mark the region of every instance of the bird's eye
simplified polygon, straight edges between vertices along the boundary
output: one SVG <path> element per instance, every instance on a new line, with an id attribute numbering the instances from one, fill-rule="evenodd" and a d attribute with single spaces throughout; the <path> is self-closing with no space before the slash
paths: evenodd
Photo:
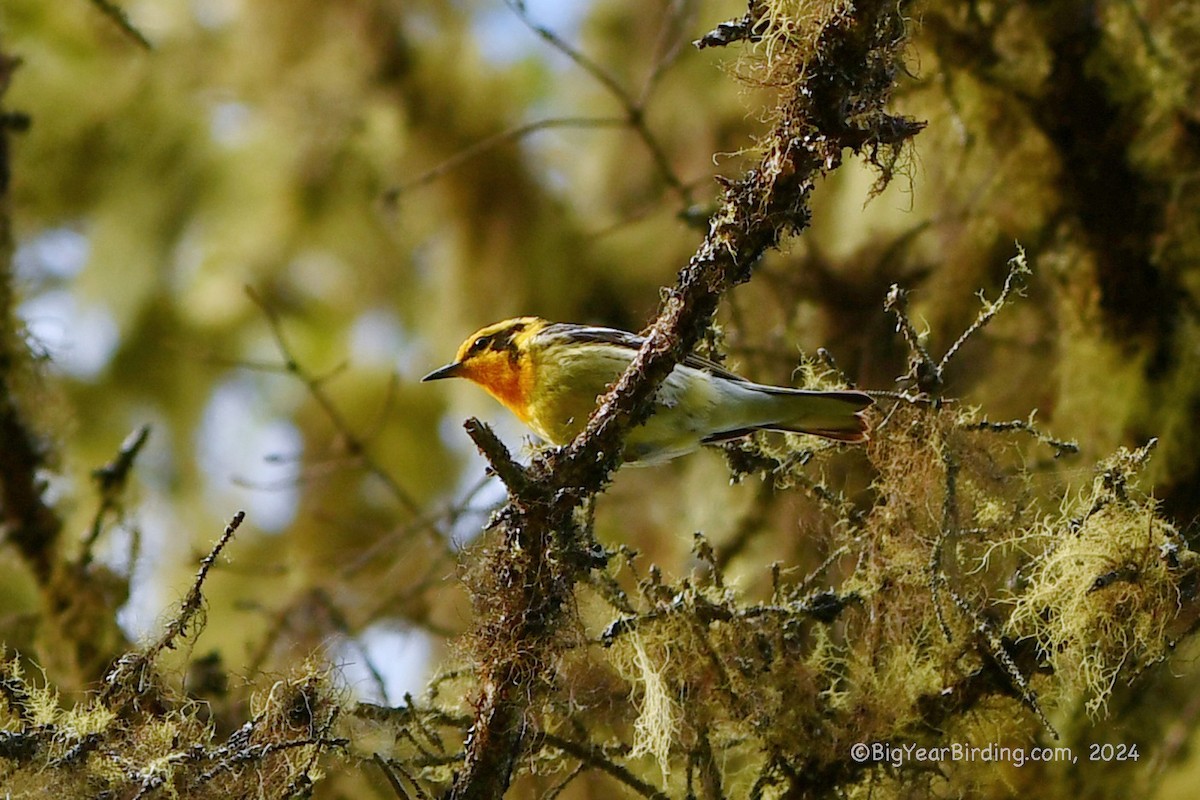
<path id="1" fill-rule="evenodd" d="M 478 337 L 472 344 L 469 351 L 473 353 L 481 352 L 486 346 L 489 340 L 485 337 Z"/>

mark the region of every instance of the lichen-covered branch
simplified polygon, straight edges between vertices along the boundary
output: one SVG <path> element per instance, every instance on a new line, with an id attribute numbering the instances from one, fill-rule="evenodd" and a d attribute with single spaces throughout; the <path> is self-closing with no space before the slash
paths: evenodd
<path id="1" fill-rule="evenodd" d="M 209 798 L 245 796 L 249 785 L 263 796 L 286 797 L 308 796 L 319 774 L 319 760 L 328 753 L 343 750 L 350 741 L 334 731 L 341 711 L 328 665 L 309 661 L 294 667 L 287 676 L 277 676 L 267 690 L 247 696 L 251 719 L 229 731 L 224 741 L 217 741 L 218 728 L 199 714 L 200 704 L 173 688 L 158 660 L 164 650 L 179 647 L 199 633 L 205 579 L 244 516 L 237 514 L 201 565 L 175 616 L 152 644 L 119 659 L 107 676 L 103 687 L 72 705 L 63 703 L 54 685 L 41 684 L 27 676 L 21 658 L 6 656 L 0 662 L 0 778 L 13 796 L 28 797 L 47 795 L 138 798 L 178 797 Z"/>
<path id="2" fill-rule="evenodd" d="M 475 587 L 476 629 L 472 637 L 482 686 L 463 764 L 447 797 L 457 800 L 500 797 L 507 788 L 526 735 L 530 700 L 567 624 L 573 587 L 589 564 L 574 514 L 582 504 L 605 486 L 620 460 L 625 433 L 648 416 L 657 386 L 702 337 L 724 293 L 750 278 L 753 266 L 766 251 L 808 225 L 808 199 L 818 177 L 840 165 L 845 149 L 896 148 L 920 129 L 920 124 L 890 115 L 884 110 L 893 88 L 904 31 L 904 3 L 861 3 L 853 14 L 833 15 L 819 23 L 815 54 L 797 55 L 775 73 L 783 92 L 776 127 L 764 145 L 760 162 L 739 179 L 725 182 L 724 194 L 704 241 L 667 294 L 634 362 L 602 399 L 584 431 L 568 447 L 539 455 L 527 470 L 516 465 L 495 447 L 482 426 L 472 426 L 472 435 L 510 490 L 509 504 L 498 517 L 505 542 L 486 559 Z"/>
<path id="3" fill-rule="evenodd" d="M 117 663 L 105 679 L 104 688 L 100 696 L 105 700 L 125 694 L 127 700 L 136 700 L 145 687 L 140 675 L 150 668 L 162 650 L 174 648 L 181 637 L 185 636 L 203 608 L 203 586 L 209 572 L 245 518 L 245 513 L 239 510 L 226 526 L 222 535 L 202 561 L 196 576 L 177 613 L 170 621 L 156 640 L 143 650 L 129 654 Z"/>

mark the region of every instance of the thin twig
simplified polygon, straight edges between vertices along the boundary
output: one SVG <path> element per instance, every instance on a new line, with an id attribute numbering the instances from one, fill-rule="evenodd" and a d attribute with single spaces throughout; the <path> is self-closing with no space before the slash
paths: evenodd
<path id="1" fill-rule="evenodd" d="M 420 506 L 414 497 L 371 455 L 367 442 L 357 435 L 322 385 L 330 376 L 314 376 L 303 367 L 297 358 L 284 332 L 278 313 L 252 287 L 246 286 L 245 290 L 248 296 L 263 313 L 278 349 L 284 358 L 284 369 L 302 382 L 337 431 L 348 451 L 365 470 L 382 482 L 405 509 L 414 516 L 420 515 Z M 436 532 L 431 531 L 431 537 L 436 536 Z"/>
<path id="2" fill-rule="evenodd" d="M 556 800 L 566 788 L 570 784 L 590 767 L 584 762 L 580 761 L 572 771 L 548 790 L 539 800 Z"/>
<path id="3" fill-rule="evenodd" d="M 617 117 L 562 117 L 544 119 L 514 126 L 486 137 L 464 148 L 425 172 L 387 191 L 384 196 L 386 202 L 393 203 L 402 195 L 427 185 L 460 167 L 471 160 L 502 144 L 520 139 L 542 130 L 558 128 L 574 128 L 578 129 L 622 127 L 628 125 L 625 119 Z"/>
<path id="4" fill-rule="evenodd" d="M 908 316 L 908 292 L 895 284 L 891 286 L 885 298 L 884 309 L 896 315 L 896 330 L 901 334 L 909 348 L 909 372 L 897 382 L 911 381 L 922 394 L 931 398 L 936 406 L 940 401 L 940 395 L 945 383 L 945 369 L 964 344 L 989 324 L 1010 299 L 1014 292 L 1020 293 L 1018 280 L 1031 273 L 1023 247 L 1017 244 L 1017 254 L 1008 261 L 1008 269 L 1000 296 L 994 301 L 987 301 L 981 291 L 980 298 L 983 305 L 975 320 L 967 327 L 936 364 L 924 343 L 923 338 L 916 330 Z"/>
<path id="5" fill-rule="evenodd" d="M 636 105 L 645 108 L 653 91 L 657 86 L 661 78 L 680 56 L 687 41 L 684 33 L 695 14 L 694 3 L 689 0 L 672 0 L 669 8 L 664 14 L 665 19 L 659 30 L 654 50 L 657 55 L 636 101 Z"/>
<path id="6" fill-rule="evenodd" d="M 932 357 L 925 346 L 921 336 L 913 326 L 908 316 L 908 292 L 896 284 L 893 284 L 885 297 L 884 310 L 893 312 L 896 317 L 896 329 L 902 336 L 910 350 L 910 360 L 908 378 L 912 380 L 921 391 L 932 394 L 936 393 L 941 384 L 941 375 Z"/>
<path id="7" fill-rule="evenodd" d="M 203 602 L 203 585 L 212 567 L 245 518 L 245 512 L 239 510 L 226 526 L 221 536 L 207 555 L 201 562 L 198 572 L 187 594 L 181 604 L 179 612 L 173 620 L 169 623 L 161 636 L 145 653 L 147 660 L 153 660 L 161 650 L 173 647 L 177 638 L 182 634 L 200 609 Z"/>
<path id="8" fill-rule="evenodd" d="M 539 735 L 538 740 L 544 744 L 555 748 L 575 758 L 591 767 L 604 772 L 645 797 L 654 800 L 671 800 L 667 795 L 637 777 L 625 767 L 611 760 L 603 748 L 590 743 L 581 743 L 549 733 L 545 732 Z"/>
<path id="9" fill-rule="evenodd" d="M 372 757 L 373 762 L 377 765 L 397 797 L 401 800 L 410 800 L 410 799 L 388 762 L 378 753 L 374 753 Z"/>
<path id="10" fill-rule="evenodd" d="M 1055 450 L 1054 459 L 1068 454 L 1073 455 L 1079 453 L 1079 447 L 1077 442 L 1056 439 L 1044 433 L 1034 426 L 1031 418 L 1027 420 L 1017 420 L 994 422 L 986 420 L 965 425 L 964 430 L 984 430 L 998 432 L 1020 431 L 1030 434 L 1040 442 L 1049 446 Z"/>
<path id="11" fill-rule="evenodd" d="M 994 624 L 977 612 L 951 587 L 947 585 L 945 589 L 957 607 L 973 624 L 976 634 L 980 636 L 987 645 L 989 654 L 1004 671 L 1022 701 L 1035 715 L 1056 741 L 1060 738 L 1056 729 L 1050 722 L 1041 707 L 1036 694 L 1030 685 L 1029 681 L 1008 652 L 1000 635 L 995 629 Z"/>
<path id="12" fill-rule="evenodd" d="M 1014 291 L 1019 293 L 1018 280 L 1032 273 L 1027 263 L 1024 247 L 1017 243 L 1017 254 L 1008 261 L 1008 271 L 1000 294 L 996 301 L 989 303 L 980 291 L 982 308 L 976 318 L 946 352 L 937 366 L 937 372 L 940 377 L 951 360 L 965 342 L 990 323 L 1008 301 Z"/>
<path id="13" fill-rule="evenodd" d="M 685 207 L 692 205 L 691 193 L 684 181 L 676 174 L 661 144 L 649 129 L 645 117 L 645 109 L 617 79 L 612 73 L 549 29 L 533 20 L 522 0 L 505 0 L 506 3 L 527 27 L 550 45 L 563 54 L 604 87 L 623 108 L 625 115 L 624 123 L 636 133 L 647 149 L 661 177 L 679 196 Z"/>
<path id="14" fill-rule="evenodd" d="M 948 585 L 948 578 L 942 568 L 942 554 L 947 541 L 956 533 L 957 523 L 957 481 L 959 465 L 950 452 L 948 444 L 943 441 L 943 464 L 945 471 L 945 484 L 941 525 L 937 536 L 931 548 L 927 568 L 929 589 L 936 618 L 946 641 L 952 642 L 952 633 L 941 608 L 940 589 Z"/>
<path id="15" fill-rule="evenodd" d="M 128 476 L 137 456 L 148 439 L 150 431 L 150 425 L 142 425 L 126 437 L 117 454 L 109 463 L 93 471 L 92 476 L 96 482 L 100 493 L 100 502 L 88 531 L 83 540 L 79 564 L 84 567 L 91 563 L 94 545 L 103 531 L 104 522 L 110 513 L 120 513 L 120 496 L 126 485 Z"/>
<path id="16" fill-rule="evenodd" d="M 119 6 L 109 0 L 89 0 L 92 4 L 103 14 L 116 24 L 118 28 L 140 46 L 147 50 L 153 50 L 153 45 L 149 40 L 131 21 L 127 13 Z"/>
<path id="17" fill-rule="evenodd" d="M 393 557 L 400 544 L 408 539 L 414 531 L 427 527 L 440 528 L 450 532 L 461 517 L 468 513 L 482 513 L 486 508 L 472 507 L 471 503 L 486 486 L 495 479 L 490 475 L 483 475 L 454 503 L 435 512 L 427 512 L 390 533 L 377 537 L 352 560 L 342 568 L 344 577 L 349 578 L 371 565 L 374 560 L 383 557 Z M 441 548 L 437 558 L 444 560 L 452 559 L 451 553 L 445 548 Z"/>

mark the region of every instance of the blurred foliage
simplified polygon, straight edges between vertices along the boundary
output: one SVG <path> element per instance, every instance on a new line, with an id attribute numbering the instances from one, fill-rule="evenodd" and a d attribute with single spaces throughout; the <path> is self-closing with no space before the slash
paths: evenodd
<path id="1" fill-rule="evenodd" d="M 696 246 L 720 194 L 714 176 L 740 176 L 774 121 L 779 58 L 821 58 L 820 25 L 854 11 L 853 3 L 750 3 L 771 21 L 758 41 L 698 50 L 689 43 L 748 9 L 735 0 L 594 0 L 590 2 L 229 0 L 126 2 L 7 0 L 0 9 L 9 171 L 0 331 L 0 397 L 32 439 L 0 438 L 3 483 L 37 488 L 29 517 L 6 495 L 0 521 L 0 792 L 55 791 L 64 797 L 170 795 L 386 797 L 444 787 L 457 767 L 476 694 L 471 596 L 497 543 L 483 529 L 504 494 L 458 424 L 470 414 L 493 420 L 514 448 L 526 433 L 472 386 L 417 383 L 479 325 L 522 313 L 639 330 Z M 928 122 L 881 193 L 871 164 L 846 161 L 814 194 L 809 230 L 757 265 L 754 280 L 727 295 L 709 345 L 739 371 L 763 382 L 850 380 L 868 390 L 902 389 L 908 399 L 881 398 L 870 448 L 811 451 L 812 442 L 772 439 L 647 470 L 624 470 L 594 505 L 593 534 L 614 556 L 575 591 L 577 610 L 528 724 L 535 731 L 511 796 L 784 796 L 787 791 L 871 796 L 1189 796 L 1200 764 L 1189 748 L 1196 724 L 1194 520 L 1200 515 L 1200 5 L 1150 2 L 930 2 L 913 7 L 895 110 Z M 1051 725 L 1081 758 L 1077 764 L 853 765 L 851 742 L 1053 744 Z M 212 539 L 238 507 L 248 518 L 204 584 L 205 619 L 156 655 L 133 705 L 99 688 L 160 636 Z M 933 387 L 919 368 L 920 348 L 946 351 L 1005 284 L 1016 239 L 1037 266 L 986 328 L 965 340 Z M 1137 743 L 1138 762 L 1089 762 L 1091 742 Z M 908 288 L 909 342 L 883 306 L 893 283 Z M 123 439 L 146 424 L 151 433 L 114 484 Z"/>

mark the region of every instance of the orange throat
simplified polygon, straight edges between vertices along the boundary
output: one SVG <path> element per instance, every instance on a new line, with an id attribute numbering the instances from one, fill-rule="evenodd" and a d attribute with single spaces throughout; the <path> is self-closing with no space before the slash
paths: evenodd
<path id="1" fill-rule="evenodd" d="M 481 386 L 525 423 L 529 421 L 529 403 L 533 377 L 532 366 L 527 360 L 517 361 L 500 352 L 472 360 L 464 369 L 463 376 Z"/>

